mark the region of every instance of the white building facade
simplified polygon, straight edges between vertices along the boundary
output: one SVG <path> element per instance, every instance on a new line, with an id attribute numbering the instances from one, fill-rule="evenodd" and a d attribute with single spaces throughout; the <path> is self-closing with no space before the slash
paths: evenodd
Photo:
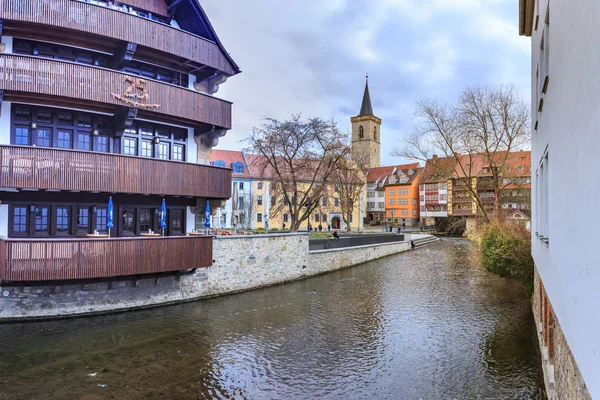
<path id="1" fill-rule="evenodd" d="M 600 255 L 597 231 L 600 214 L 591 212 L 577 219 L 575 210 L 594 210 L 600 202 L 600 184 L 591 176 L 600 166 L 598 154 L 600 147 L 600 69 L 598 65 L 600 29 L 600 5 L 597 0 L 520 0 L 520 34 L 531 37 L 532 45 L 531 84 L 532 128 L 532 252 L 536 268 L 535 277 L 534 312 L 538 327 L 547 390 L 550 398 L 563 399 L 581 399 L 600 398 L 600 318 L 597 313 L 600 302 Z"/>

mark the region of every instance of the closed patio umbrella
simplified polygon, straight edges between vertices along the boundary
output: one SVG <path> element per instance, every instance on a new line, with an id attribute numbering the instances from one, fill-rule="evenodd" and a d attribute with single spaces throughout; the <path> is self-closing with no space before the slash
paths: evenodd
<path id="1" fill-rule="evenodd" d="M 109 197 L 107 213 L 107 227 L 109 238 L 110 238 L 111 230 L 114 226 L 113 219 L 114 210 L 113 212 L 113 204 L 112 197 Z"/>
<path id="2" fill-rule="evenodd" d="M 166 214 L 167 214 L 165 198 L 164 200 L 163 198 L 161 208 L 160 223 L 160 227 L 162 230 L 162 234 L 164 237 L 164 230 L 166 227 L 167 226 L 166 221 Z"/>

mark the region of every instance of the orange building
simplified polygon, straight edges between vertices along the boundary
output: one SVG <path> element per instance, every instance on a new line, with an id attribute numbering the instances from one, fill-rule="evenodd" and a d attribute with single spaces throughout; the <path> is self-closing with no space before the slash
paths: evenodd
<path id="1" fill-rule="evenodd" d="M 387 178 L 384 186 L 385 190 L 386 222 L 395 225 L 418 226 L 419 222 L 419 181 L 424 168 L 408 168 L 405 166 L 396 166 L 393 171 Z"/>

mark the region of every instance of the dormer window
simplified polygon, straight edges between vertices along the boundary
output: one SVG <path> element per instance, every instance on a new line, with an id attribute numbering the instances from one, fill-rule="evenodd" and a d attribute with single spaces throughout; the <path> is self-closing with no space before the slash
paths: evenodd
<path id="1" fill-rule="evenodd" d="M 244 165 L 243 163 L 238 161 L 239 162 L 235 162 L 231 163 L 231 168 L 233 169 L 233 173 L 238 174 L 244 174 Z"/>
<path id="2" fill-rule="evenodd" d="M 489 173 L 489 168 L 483 168 L 483 173 Z"/>
<path id="3" fill-rule="evenodd" d="M 467 169 L 471 168 L 471 164 L 466 164 L 466 168 L 469 168 Z"/>
<path id="4" fill-rule="evenodd" d="M 217 161 L 213 161 L 212 164 L 213 166 L 222 167 L 226 167 L 226 163 L 224 161 L 220 160 L 215 160 Z"/>
<path id="5" fill-rule="evenodd" d="M 518 170 L 519 172 L 523 172 L 524 171 L 524 167 L 523 166 L 519 166 Z"/>

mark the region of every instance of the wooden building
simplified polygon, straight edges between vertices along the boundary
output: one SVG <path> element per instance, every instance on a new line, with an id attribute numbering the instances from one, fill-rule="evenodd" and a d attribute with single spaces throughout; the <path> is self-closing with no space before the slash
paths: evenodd
<path id="1" fill-rule="evenodd" d="M 221 43 L 197 0 L 0 0 L 0 279 L 11 282 L 97 278 L 174 271 L 209 266 L 212 262 L 212 241 L 210 237 L 185 235 L 195 229 L 195 214 L 203 213 L 207 200 L 215 208 L 231 195 L 231 169 L 210 166 L 210 150 L 231 126 L 231 103 L 213 96 L 220 84 L 240 71 Z M 163 233 L 159 223 L 163 198 L 167 209 L 164 236 L 150 236 L 150 232 Z M 109 196 L 114 204 L 114 229 L 107 229 Z"/>

